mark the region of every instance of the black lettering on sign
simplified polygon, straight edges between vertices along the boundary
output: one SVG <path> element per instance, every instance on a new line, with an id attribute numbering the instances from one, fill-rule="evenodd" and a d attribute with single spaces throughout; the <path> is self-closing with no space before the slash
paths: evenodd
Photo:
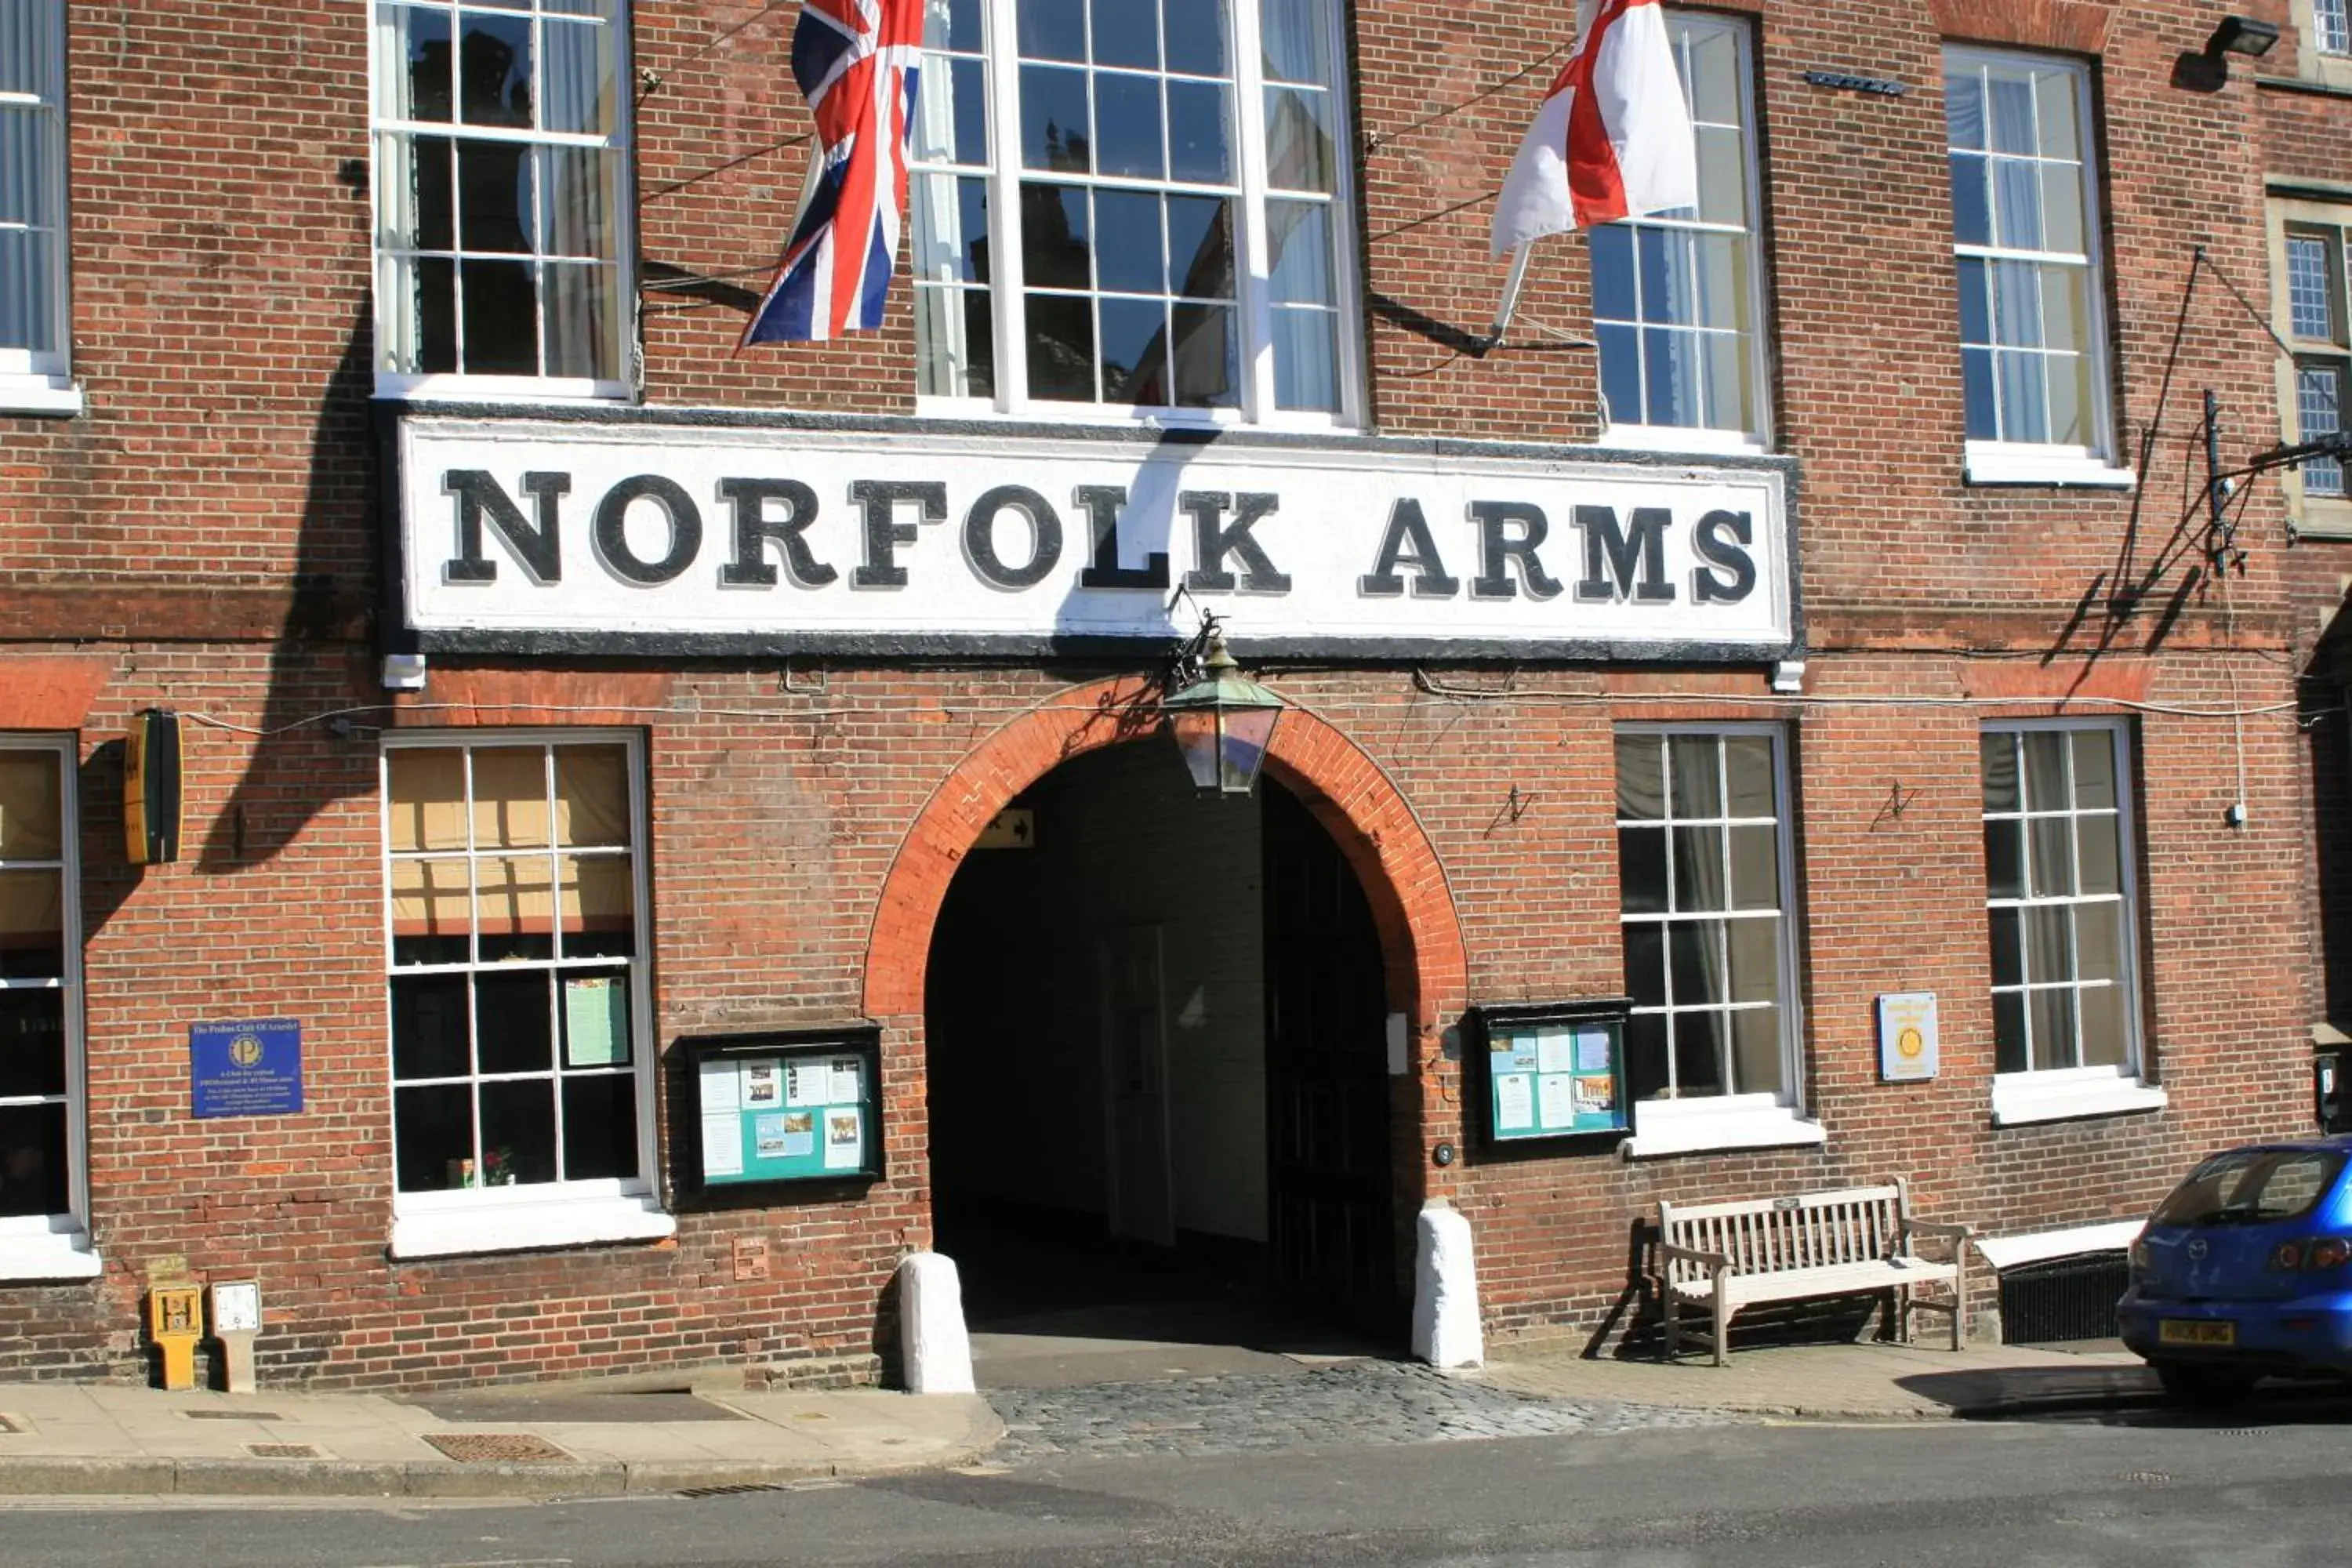
<path id="1" fill-rule="evenodd" d="M 637 585 L 658 585 L 675 580 L 693 563 L 702 545 L 702 522 L 698 506 L 682 488 L 664 476 L 639 475 L 620 481 L 608 491 L 597 506 L 592 537 L 600 558 L 617 576 Z M 639 500 L 652 500 L 663 512 L 669 537 L 668 552 L 657 561 L 648 562 L 635 554 L 627 538 L 626 522 L 629 508 Z"/>
<path id="2" fill-rule="evenodd" d="M 535 582 L 546 586 L 562 582 L 557 500 L 569 492 L 572 477 L 564 473 L 526 472 L 520 488 L 536 500 L 537 523 L 530 522 L 494 477 L 485 470 L 452 470 L 446 471 L 443 490 L 457 500 L 457 554 L 444 563 L 444 583 L 489 583 L 497 581 L 497 563 L 483 552 L 484 521 L 498 533 Z"/>
<path id="3" fill-rule="evenodd" d="M 1449 597 L 1459 592 L 1459 581 L 1446 573 L 1420 502 L 1412 497 L 1402 497 L 1396 501 L 1371 572 L 1359 579 L 1359 594 L 1367 596 L 1399 596 L 1406 591 L 1399 568 L 1410 567 L 1415 575 L 1411 590 L 1414 597 Z"/>
<path id="4" fill-rule="evenodd" d="M 719 480 L 718 493 L 732 506 L 734 558 L 720 569 L 720 583 L 728 587 L 769 587 L 779 583 L 777 569 L 767 562 L 765 546 L 772 542 L 782 549 L 785 569 L 797 587 L 811 588 L 828 585 L 839 578 L 837 569 L 814 558 L 803 535 L 818 515 L 819 502 L 811 488 L 798 480 L 729 478 Z M 772 502 L 782 505 L 782 516 L 772 516 L 768 510 Z"/>
<path id="5" fill-rule="evenodd" d="M 851 584 L 856 588 L 905 587 L 908 581 L 906 570 L 896 563 L 897 547 L 911 543 L 917 539 L 917 525 L 897 521 L 897 509 L 902 504 L 916 504 L 920 523 L 935 524 L 946 521 L 946 487 L 939 482 L 858 480 L 851 483 L 851 500 L 864 510 L 865 563 L 852 570 Z"/>
<path id="6" fill-rule="evenodd" d="M 1556 597 L 1563 586 L 1546 571 L 1537 552 L 1548 536 L 1549 523 L 1543 510 L 1528 503 L 1473 500 L 1467 505 L 1468 517 L 1479 526 L 1480 572 L 1470 587 L 1474 598 L 1505 599 L 1516 597 L 1519 588 L 1510 571 L 1516 562 L 1531 600 L 1541 601 Z M 1509 531 L 1516 526 L 1519 531 L 1516 537 Z"/>
<path id="7" fill-rule="evenodd" d="M 1114 486 L 1079 486 L 1076 491 L 1076 502 L 1089 513 L 1091 540 L 1090 563 L 1080 572 L 1079 586 L 1087 589 L 1166 590 L 1171 584 L 1169 554 L 1163 550 L 1150 552 L 1142 568 L 1122 567 L 1121 521 L 1129 494 L 1125 488 Z"/>
<path id="8" fill-rule="evenodd" d="M 1716 510 L 1700 517 L 1694 532 L 1694 550 L 1706 568 L 1692 573 L 1693 599 L 1697 603 L 1739 603 L 1750 595 L 1758 578 L 1753 559 L 1746 548 L 1753 540 L 1752 520 L 1749 513 Z"/>
<path id="9" fill-rule="evenodd" d="M 1615 509 L 1592 504 L 1575 507 L 1575 524 L 1583 534 L 1585 574 L 1577 589 L 1578 601 L 1593 603 L 1631 600 L 1642 603 L 1673 602 L 1677 595 L 1665 575 L 1664 562 L 1664 532 L 1672 523 L 1672 512 L 1661 508 L 1637 508 L 1632 512 L 1630 531 L 1621 531 Z"/>
<path id="10" fill-rule="evenodd" d="M 1063 547 L 1063 531 L 1059 516 L 1041 494 L 1019 485 L 1006 485 L 989 489 L 969 510 L 963 530 L 963 549 L 976 574 L 995 587 L 1011 591 L 1025 590 L 1044 580 L 1058 563 Z M 1032 546 L 1029 563 L 1019 568 L 1007 567 L 998 552 L 994 537 L 996 521 L 1007 509 L 1023 514 L 1028 524 Z"/>
<path id="11" fill-rule="evenodd" d="M 1186 588 L 1255 594 L 1285 594 L 1291 589 L 1292 578 L 1277 570 L 1251 531 L 1254 526 L 1276 511 L 1280 497 L 1268 493 L 1244 492 L 1236 497 L 1229 493 L 1183 491 L 1178 504 L 1193 517 L 1197 565 L 1186 575 Z M 1243 569 L 1238 577 L 1225 567 L 1228 555 L 1239 559 Z M 1231 523 L 1222 521 L 1228 510 L 1236 512 Z"/>

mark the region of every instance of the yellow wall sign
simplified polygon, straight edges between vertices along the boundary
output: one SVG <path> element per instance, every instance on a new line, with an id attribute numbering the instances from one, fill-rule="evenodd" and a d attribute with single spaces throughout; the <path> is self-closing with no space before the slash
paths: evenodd
<path id="1" fill-rule="evenodd" d="M 1938 1069 L 1939 1044 L 1936 993 L 1885 994 L 1877 998 L 1882 1079 L 1888 1082 L 1919 1081 L 1935 1079 Z"/>

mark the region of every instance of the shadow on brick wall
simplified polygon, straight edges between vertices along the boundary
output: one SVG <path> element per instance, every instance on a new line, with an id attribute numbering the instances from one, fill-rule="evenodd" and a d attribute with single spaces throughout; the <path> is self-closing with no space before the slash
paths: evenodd
<path id="1" fill-rule="evenodd" d="M 382 699 L 367 679 L 377 553 L 376 463 L 372 430 L 372 325 L 364 304 L 352 321 L 344 350 L 318 396 L 288 608 L 271 650 L 268 689 L 245 767 L 226 805 L 205 826 L 195 866 L 204 874 L 222 875 L 274 858 L 323 808 L 352 795 L 373 792 L 376 780 L 373 750 L 357 738 L 373 730 Z"/>

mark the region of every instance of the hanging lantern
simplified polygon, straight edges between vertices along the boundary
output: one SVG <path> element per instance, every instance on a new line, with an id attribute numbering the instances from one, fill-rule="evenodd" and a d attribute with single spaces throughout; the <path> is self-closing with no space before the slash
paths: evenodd
<path id="1" fill-rule="evenodd" d="M 1246 796 L 1251 793 L 1285 703 L 1278 695 L 1242 676 L 1220 633 L 1213 629 L 1209 634 L 1202 679 L 1163 699 L 1160 707 L 1195 785 L 1202 795 Z"/>

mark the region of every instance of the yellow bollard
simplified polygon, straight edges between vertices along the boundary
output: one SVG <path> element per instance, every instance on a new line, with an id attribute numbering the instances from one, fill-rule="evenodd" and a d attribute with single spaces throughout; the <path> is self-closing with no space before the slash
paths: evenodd
<path id="1" fill-rule="evenodd" d="M 203 1332 L 202 1291 L 196 1286 L 152 1287 L 149 1297 L 149 1332 L 162 1352 L 163 1386 L 167 1390 L 187 1390 L 195 1387 L 194 1350 Z"/>

